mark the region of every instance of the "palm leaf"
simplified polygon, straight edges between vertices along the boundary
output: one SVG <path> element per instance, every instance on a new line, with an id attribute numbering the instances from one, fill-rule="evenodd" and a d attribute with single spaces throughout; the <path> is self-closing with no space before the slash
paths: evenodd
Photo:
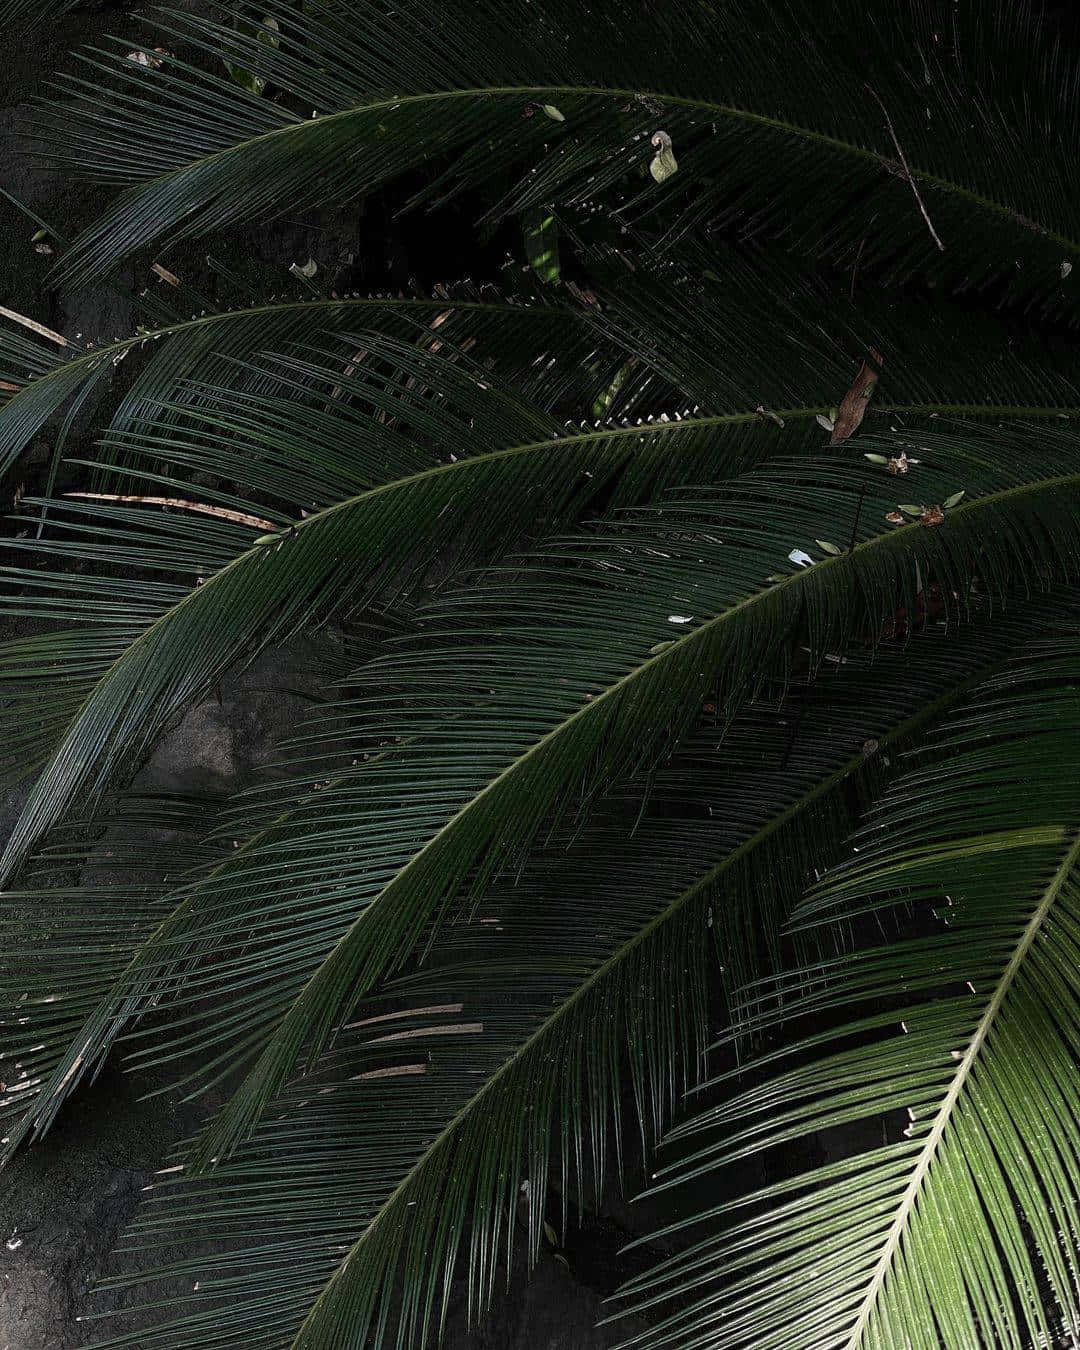
<path id="1" fill-rule="evenodd" d="M 768 1207 L 717 1237 L 707 1237 L 628 1290 L 633 1307 L 674 1297 L 683 1305 L 632 1345 L 865 1347 L 908 1343 L 917 1350 L 1053 1343 L 1060 1331 L 1075 1338 L 1080 1317 L 1075 1255 L 1080 1224 L 1080 1136 L 1071 1102 L 1080 1000 L 1074 956 L 1080 861 L 1073 782 L 1080 745 L 1080 649 L 1074 634 L 1042 642 L 984 683 L 909 772 L 888 790 L 860 837 L 858 856 L 836 868 L 813 893 L 803 917 L 851 918 L 902 901 L 948 917 L 935 935 L 867 949 L 795 977 L 806 990 L 797 1010 L 819 1014 L 855 1009 L 849 1020 L 794 1047 L 811 1058 L 678 1128 L 683 1141 L 722 1123 L 741 1127 L 669 1169 L 672 1178 L 692 1178 L 713 1165 L 822 1129 L 889 1112 L 886 1143 L 782 1183 L 745 1201 Z M 796 1273 L 811 1241 L 817 1277 L 810 1285 Z M 910 1121 L 903 1130 L 893 1122 L 905 1108 Z"/>
<path id="2" fill-rule="evenodd" d="M 738 973 L 759 969 L 764 955 L 756 930 L 781 921 L 828 838 L 839 848 L 855 797 L 863 800 L 886 771 L 886 761 L 961 697 L 986 668 L 1038 630 L 1046 611 L 1038 606 L 1013 620 L 977 623 L 957 640 L 939 631 L 918 639 L 919 664 L 899 650 L 853 660 L 803 699 L 796 740 L 767 703 L 740 716 L 721 745 L 703 730 L 652 783 L 648 812 L 628 841 L 625 812 L 638 813 L 634 792 L 608 804 L 580 837 L 544 851 L 519 876 L 496 886 L 472 919 L 448 927 L 428 967 L 398 980 L 362 1010 L 311 1074 L 290 1087 L 246 1148 L 202 1180 L 188 1180 L 182 1149 L 159 1179 L 130 1243 L 154 1267 L 161 1237 L 188 1233 L 214 1248 L 177 1268 L 200 1293 L 192 1308 L 143 1336 L 142 1344 L 211 1344 L 222 1332 L 220 1301 L 226 1298 L 229 1319 L 252 1346 L 289 1344 L 318 1345 L 345 1343 L 378 1326 L 404 1289 L 407 1303 L 389 1320 L 398 1344 L 420 1345 L 439 1320 L 446 1283 L 458 1260 L 469 1263 L 474 1315 L 486 1307 L 513 1236 L 518 1189 L 528 1179 L 530 1247 L 538 1246 L 548 1177 L 574 1173 L 591 1194 L 604 1184 L 609 1121 L 621 1155 L 620 1099 L 628 1075 L 647 1148 L 673 1114 L 679 1085 L 696 1082 L 706 1021 L 710 927 L 722 961 Z M 172 1035 L 153 1034 L 133 1062 L 158 1067 L 189 1039 L 189 1014 Z M 198 978 L 182 998 L 165 1000 L 173 1018 L 218 997 Z M 235 1199 L 254 1168 L 263 1182 L 257 1199 Z M 673 973 L 678 971 L 681 999 L 667 997 Z M 214 1041 L 199 1032 L 204 1056 Z"/>
<path id="3" fill-rule="evenodd" d="M 204 233 L 247 218 L 353 199 L 412 168 L 431 166 L 429 198 L 478 184 L 499 197 L 498 211 L 591 203 L 608 195 L 624 218 L 658 218 L 665 240 L 709 218 L 784 236 L 803 250 L 863 265 L 895 280 L 916 275 L 967 287 L 996 283 L 1059 314 L 1073 311 L 1060 264 L 1074 256 L 1080 240 L 1067 146 L 1075 139 L 1075 72 L 1028 24 L 1025 11 L 967 3 L 950 7 L 947 24 L 929 8 L 897 7 L 868 25 L 855 2 L 814 11 L 812 25 L 797 9 L 750 0 L 718 9 L 687 0 L 667 7 L 663 19 L 621 0 L 585 12 L 568 0 L 443 6 L 435 24 L 423 0 L 395 7 L 353 1 L 300 13 L 269 6 L 281 39 L 274 48 L 245 31 L 240 10 L 216 23 L 162 10 L 160 24 L 166 42 L 187 52 L 152 71 L 106 51 L 87 53 L 87 78 L 69 81 L 71 100 L 55 116 L 54 152 L 93 176 L 132 185 L 62 259 L 60 276 L 87 278 L 150 241 Z M 222 62 L 253 71 L 286 96 L 276 103 L 254 96 L 226 78 Z M 674 141 L 679 171 L 659 185 L 649 173 L 658 128 Z M 466 56 L 457 41 L 464 28 L 477 34 Z M 117 84 L 103 97 L 102 75 Z"/>
<path id="4" fill-rule="evenodd" d="M 228 823 L 232 837 L 261 836 L 184 910 L 169 947 L 211 942 L 272 887 L 276 913 L 267 920 L 266 939 L 283 943 L 274 987 L 246 1004 L 247 1035 L 235 1052 L 260 1057 L 204 1144 L 201 1158 L 223 1154 L 246 1134 L 302 1055 L 318 1049 L 353 1000 L 399 964 L 464 891 L 473 891 L 521 854 L 552 810 L 655 761 L 688 726 L 705 696 L 715 699 L 722 719 L 750 694 L 772 662 L 783 662 L 793 640 L 807 640 L 814 665 L 856 633 L 872 643 L 903 601 L 914 614 L 921 579 L 934 577 L 947 611 L 964 601 L 975 556 L 983 582 L 999 593 L 1016 566 L 1029 576 L 1071 556 L 1071 433 L 1061 430 L 1057 454 L 1025 444 L 943 438 L 932 446 L 940 484 L 979 472 L 1009 483 L 954 510 L 942 529 L 913 524 L 866 535 L 851 552 L 826 553 L 813 567 L 791 567 L 780 583 L 762 580 L 765 567 L 782 565 L 789 543 L 825 532 L 841 538 L 864 488 L 868 520 L 882 520 L 883 480 L 846 462 L 759 470 L 716 490 L 712 500 L 668 508 L 674 522 L 624 523 L 537 554 L 519 581 L 470 586 L 434 602 L 418 636 L 356 674 L 357 699 L 321 713 L 305 740 L 300 774 L 260 793 Z M 399 802 L 392 827 L 385 823 L 386 800 Z"/>
<path id="5" fill-rule="evenodd" d="M 467 342 L 480 358 L 496 358 L 503 377 L 519 384 L 523 392 L 550 406 L 567 398 L 583 368 L 613 362 L 609 379 L 620 366 L 611 351 L 597 350 L 598 335 L 587 330 L 581 308 L 478 298 L 468 292 L 429 299 L 366 298 L 270 300 L 141 329 L 127 338 L 84 348 L 71 339 L 66 347 L 31 340 L 19 331 L 5 331 L 0 349 L 4 355 L 0 381 L 17 389 L 0 408 L 0 471 L 6 470 L 21 450 L 60 408 L 106 379 L 129 358 L 148 348 L 153 355 L 119 402 L 111 419 L 112 431 L 131 432 L 161 420 L 160 402 L 173 400 L 189 380 L 220 388 L 241 380 L 245 366 L 265 351 L 285 351 L 297 344 L 324 342 L 332 335 L 373 331 L 431 346 L 437 333 L 451 348 Z M 634 383 L 623 392 L 627 408 L 634 406 Z"/>

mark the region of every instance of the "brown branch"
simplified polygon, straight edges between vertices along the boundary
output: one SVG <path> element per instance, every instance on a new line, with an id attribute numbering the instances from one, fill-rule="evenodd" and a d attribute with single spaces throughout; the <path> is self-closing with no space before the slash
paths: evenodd
<path id="1" fill-rule="evenodd" d="M 945 246 L 936 231 L 920 194 L 917 184 L 898 139 L 889 114 L 877 92 L 867 83 L 865 87 L 878 104 L 885 118 L 886 125 L 893 142 L 903 173 L 912 190 L 916 202 L 933 240 L 940 251 L 945 252 Z"/>
<path id="2" fill-rule="evenodd" d="M 281 527 L 274 523 L 254 515 L 204 503 L 177 498 L 131 494 L 113 494 L 86 492 L 68 492 L 65 497 L 112 502 L 164 506 L 201 513 L 251 527 L 265 533 L 277 533 Z"/>
<path id="3" fill-rule="evenodd" d="M 71 347 L 76 345 L 60 334 L 31 319 L 3 306 L 0 306 L 0 314 L 10 320 L 51 341 L 64 348 Z"/>

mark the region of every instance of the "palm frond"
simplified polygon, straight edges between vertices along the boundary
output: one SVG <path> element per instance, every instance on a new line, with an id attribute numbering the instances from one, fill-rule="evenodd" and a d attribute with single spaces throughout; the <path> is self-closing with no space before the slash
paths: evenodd
<path id="1" fill-rule="evenodd" d="M 116 368 L 148 347 L 151 356 L 112 413 L 111 430 L 126 433 L 161 421 L 160 403 L 176 399 L 178 391 L 191 381 L 221 387 L 241 380 L 244 366 L 268 351 L 282 352 L 301 344 L 322 343 L 343 333 L 372 331 L 429 347 L 441 337 L 448 350 L 465 345 L 480 359 L 497 361 L 498 374 L 547 407 L 574 400 L 588 408 L 587 395 L 578 388 L 583 370 L 594 369 L 592 380 L 599 389 L 604 370 L 609 382 L 626 358 L 603 348 L 599 335 L 589 331 L 580 307 L 479 297 L 465 287 L 462 292 L 429 299 L 369 298 L 268 300 L 142 329 L 128 337 L 86 348 L 73 339 L 64 339 L 66 346 L 33 340 L 11 327 L 2 334 L 0 382 L 16 389 L 0 408 L 0 471 L 6 470 L 29 440 L 66 404 L 112 377 Z M 632 409 L 638 382 L 631 381 L 614 412 Z"/>
<path id="2" fill-rule="evenodd" d="M 772 665 L 786 663 L 793 642 L 806 641 L 813 666 L 855 636 L 872 646 L 896 619 L 898 599 L 913 617 L 931 585 L 946 614 L 964 610 L 976 560 L 981 584 L 1000 596 L 1010 579 L 1048 574 L 1073 560 L 1074 436 L 1064 428 L 1017 441 L 1018 433 L 934 438 L 923 482 L 938 497 L 962 474 L 972 493 L 940 526 L 885 524 L 889 476 L 845 460 L 801 462 L 756 471 L 717 488 L 709 500 L 672 504 L 655 516 L 603 528 L 507 566 L 513 577 L 450 591 L 432 603 L 417 635 L 355 674 L 355 698 L 321 713 L 300 745 L 301 771 L 241 805 L 228 827 L 234 838 L 260 837 L 217 875 L 204 897 L 195 892 L 168 940 L 178 950 L 210 942 L 271 885 L 277 900 L 269 924 L 286 944 L 274 986 L 246 1008 L 248 1034 L 235 1054 L 259 1057 L 204 1144 L 202 1159 L 225 1153 L 247 1133 L 303 1055 L 319 1048 L 353 1001 L 403 962 L 427 931 L 524 851 L 550 813 L 655 762 L 689 726 L 704 699 L 713 699 L 723 721 L 751 694 Z M 862 497 L 866 509 L 854 549 L 813 544 L 818 531 L 842 538 Z M 792 541 L 820 549 L 813 567 L 786 563 Z M 17 826 L 17 847 L 32 835 L 40 796 Z M 42 779 L 46 793 L 67 781 L 66 768 Z M 769 565 L 783 569 L 779 582 L 761 576 Z M 979 475 L 999 488 L 979 496 Z"/>
<path id="3" fill-rule="evenodd" d="M 629 840 L 625 822 L 640 810 L 633 790 L 489 891 L 475 913 L 447 927 L 427 966 L 401 977 L 361 1008 L 313 1070 L 289 1087 L 246 1147 L 203 1179 L 189 1177 L 187 1147 L 171 1159 L 129 1241 L 160 1279 L 158 1244 L 188 1233 L 209 1248 L 170 1270 L 197 1285 L 198 1298 L 138 1343 L 210 1345 L 233 1333 L 250 1345 L 332 1345 L 365 1339 L 418 1347 L 440 1320 L 447 1283 L 459 1262 L 469 1266 L 472 1312 L 481 1315 L 498 1283 L 514 1234 L 521 1184 L 527 1182 L 527 1239 L 536 1252 L 549 1180 L 561 1179 L 565 1222 L 573 1175 L 580 1193 L 598 1193 L 612 1164 L 622 1170 L 623 1086 L 629 1080 L 646 1150 L 671 1118 L 681 1089 L 698 1080 L 707 1014 L 711 937 L 730 980 L 762 967 L 761 927 L 776 930 L 830 840 L 838 855 L 856 801 L 869 799 L 894 756 L 1054 613 L 1037 603 L 1030 612 L 1002 620 L 982 618 L 958 637 L 935 629 L 917 639 L 918 664 L 898 644 L 872 661 L 862 653 L 803 696 L 792 694 L 779 720 L 770 701 L 739 716 L 721 743 L 704 728 L 650 784 L 649 807 Z M 215 1044 L 236 1038 L 239 983 L 226 993 L 227 964 L 161 993 L 155 1015 L 177 1021 L 176 1032 L 149 1032 L 133 1063 L 158 1067 L 194 1040 L 211 1063 Z M 215 1031 L 191 1036 L 192 1018 L 213 1003 Z M 258 1172 L 258 1197 L 239 1200 L 245 1179 Z M 248 912 L 249 936 L 259 942 L 260 915 Z M 797 737 L 787 722 L 798 706 Z M 668 997 L 676 977 L 681 998 Z"/>
<path id="4" fill-rule="evenodd" d="M 395 7 L 353 0 L 304 12 L 268 5 L 280 37 L 276 46 L 259 41 L 239 10 L 213 22 L 162 10 L 159 21 L 164 39 L 184 52 L 153 71 L 106 50 L 87 53 L 87 78 L 67 82 L 72 101 L 56 112 L 53 151 L 93 176 L 132 185 L 64 257 L 60 276 L 93 276 L 150 241 L 202 234 L 246 218 L 349 200 L 410 169 L 429 167 L 428 197 L 444 197 L 466 185 L 487 188 L 501 213 L 560 203 L 574 208 L 607 199 L 623 218 L 655 220 L 664 240 L 708 220 L 785 237 L 801 250 L 864 266 L 895 280 L 917 275 L 968 288 L 995 283 L 1058 314 L 1074 313 L 1062 266 L 1080 247 L 1068 147 L 1075 138 L 1075 73 L 1052 43 L 1035 36 L 1027 7 L 898 6 L 869 23 L 855 2 L 815 10 L 811 22 L 794 7 L 749 0 L 717 9 L 686 0 L 667 6 L 662 21 L 632 2 L 584 10 L 569 1 L 443 5 L 435 22 L 424 0 Z M 275 102 L 254 95 L 225 78 L 226 61 L 256 72 L 284 96 Z M 659 184 L 648 171 L 660 130 L 673 141 L 679 171 Z M 458 42 L 462 30 L 476 34 L 466 54 Z M 102 75 L 117 85 L 103 98 Z"/>
<path id="5" fill-rule="evenodd" d="M 1080 879 L 1075 783 L 1080 744 L 1080 648 L 1074 631 L 1039 643 L 985 682 L 884 797 L 858 837 L 858 854 L 835 869 L 814 891 L 801 921 L 854 917 L 902 902 L 924 916 L 939 915 L 937 931 L 798 971 L 798 1012 L 848 1017 L 770 1059 L 798 1055 L 796 1064 L 677 1129 L 683 1142 L 721 1125 L 728 1135 L 666 1169 L 665 1185 L 699 1176 L 710 1167 L 819 1130 L 885 1114 L 886 1142 L 747 1197 L 728 1231 L 702 1240 L 626 1290 L 632 1307 L 676 1299 L 676 1310 L 633 1344 L 709 1348 L 744 1346 L 857 1350 L 906 1342 L 916 1350 L 1049 1343 L 1080 1328 L 1080 1282 L 1076 1259 L 1080 1222 L 1080 1135 L 1073 1103 L 1080 993 L 1074 956 Z M 810 1249 L 816 1278 L 804 1279 Z"/>

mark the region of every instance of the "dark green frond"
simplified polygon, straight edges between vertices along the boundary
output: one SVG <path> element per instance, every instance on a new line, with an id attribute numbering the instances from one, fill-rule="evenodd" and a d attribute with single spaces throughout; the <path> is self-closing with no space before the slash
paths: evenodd
<path id="1" fill-rule="evenodd" d="M 355 198 L 412 168 L 432 169 L 429 198 L 477 184 L 499 199 L 498 211 L 607 201 L 624 218 L 654 221 L 666 240 L 705 220 L 785 237 L 797 248 L 901 279 L 915 275 L 967 288 L 996 283 L 1057 313 L 1075 311 L 1061 269 L 1080 245 L 1068 147 L 1075 138 L 1075 73 L 1049 41 L 1033 38 L 1027 7 L 898 5 L 871 18 L 855 2 L 814 9 L 812 21 L 795 6 L 751 0 L 716 8 L 685 0 L 666 6 L 662 22 L 646 8 L 619 0 L 586 10 L 568 0 L 441 5 L 437 23 L 422 0 L 394 7 L 360 1 L 301 12 L 269 5 L 281 38 L 273 47 L 227 15 L 219 24 L 161 10 L 162 36 L 185 52 L 153 71 L 107 51 L 87 54 L 87 80 L 71 79 L 54 151 L 94 176 L 133 185 L 63 258 L 61 275 L 83 277 L 106 270 L 125 253 L 161 238 L 204 233 L 246 218 Z M 223 73 L 226 61 L 256 72 L 286 97 L 271 102 L 239 87 Z M 672 139 L 678 171 L 660 183 L 650 171 L 658 132 Z M 117 87 L 102 101 L 102 74 Z M 465 52 L 458 43 L 464 30 L 475 35 Z"/>
<path id="2" fill-rule="evenodd" d="M 935 932 L 792 973 L 795 1012 L 847 1013 L 848 1020 L 793 1047 L 802 1062 L 678 1128 L 681 1141 L 724 1125 L 728 1135 L 665 1171 L 665 1185 L 811 1132 L 887 1113 L 884 1144 L 746 1198 L 757 1214 L 705 1238 L 626 1290 L 632 1307 L 677 1299 L 676 1310 L 631 1345 L 692 1347 L 770 1347 L 858 1350 L 908 1343 L 916 1350 L 1055 1343 L 1080 1327 L 1076 1253 L 1080 1231 L 1080 1136 L 1074 1104 L 1080 1001 L 1075 955 L 1080 896 L 1077 772 L 1080 761 L 1080 645 L 1072 634 L 1036 644 L 985 683 L 882 799 L 857 840 L 857 854 L 824 878 L 806 912 L 847 917 L 901 902 L 938 919 Z M 812 1259 L 816 1278 L 799 1276 Z M 690 1222 L 727 1218 L 715 1212 Z"/>
<path id="3" fill-rule="evenodd" d="M 711 950 L 737 975 L 769 961 L 756 928 L 781 921 L 829 839 L 838 851 L 855 801 L 866 798 L 916 731 L 940 717 L 986 669 L 1037 631 L 1048 610 L 1037 604 L 1027 615 L 974 624 L 957 639 L 939 628 L 916 640 L 917 665 L 901 650 L 853 658 L 805 696 L 793 694 L 779 719 L 768 702 L 735 721 L 721 745 L 704 728 L 650 784 L 650 806 L 629 839 L 625 823 L 640 811 L 631 792 L 492 890 L 472 914 L 447 927 L 429 963 L 365 1006 L 315 1069 L 289 1089 L 246 1147 L 203 1179 L 187 1180 L 182 1151 L 161 1179 L 131 1242 L 154 1268 L 160 1241 L 182 1234 L 215 1239 L 213 1252 L 176 1268 L 199 1289 L 190 1311 L 142 1344 L 222 1345 L 218 1305 L 225 1298 L 249 1346 L 288 1345 L 303 1322 L 297 1345 L 344 1346 L 391 1318 L 375 1343 L 418 1347 L 440 1319 L 446 1280 L 460 1261 L 470 1264 L 474 1313 L 480 1314 L 500 1282 L 525 1180 L 530 1247 L 537 1248 L 548 1179 L 600 1190 L 612 1147 L 621 1154 L 621 1096 L 629 1079 L 647 1147 L 671 1118 L 680 1091 L 699 1076 Z M 229 972 L 231 939 L 218 945 L 215 975 L 158 987 L 172 1016 L 206 1004 L 238 1009 L 243 976 Z M 149 1035 L 135 1062 L 153 1066 L 182 1049 L 191 1029 L 182 1016 L 174 1033 Z M 205 1054 L 236 1039 L 238 1023 L 219 1014 L 198 1038 Z M 236 922 L 261 947 L 262 917 L 257 906 Z M 239 1186 L 254 1170 L 264 1180 L 257 1199 L 241 1200 Z"/>
<path id="4" fill-rule="evenodd" d="M 261 832 L 286 808 L 291 814 L 225 869 L 196 908 L 200 933 L 213 931 L 206 904 L 229 907 L 272 883 L 290 944 L 308 930 L 313 941 L 249 1015 L 254 1045 L 266 1042 L 259 1060 L 206 1145 L 204 1157 L 224 1152 L 251 1127 L 309 1045 L 319 1046 L 352 1000 L 399 964 L 464 887 L 473 890 L 520 854 L 552 809 L 656 761 L 690 724 L 705 697 L 714 698 L 721 720 L 751 694 L 771 665 L 787 661 L 793 642 L 806 642 L 814 666 L 855 636 L 874 646 L 902 606 L 913 616 L 931 583 L 946 614 L 966 610 L 976 557 L 982 585 L 998 594 L 1020 570 L 1029 577 L 1072 565 L 1073 435 L 1064 428 L 1050 433 L 936 436 L 926 449 L 923 488 L 941 499 L 962 474 L 971 494 L 939 527 L 886 524 L 892 479 L 862 461 L 799 461 L 749 473 L 700 501 L 673 501 L 665 512 L 605 528 L 512 565 L 522 576 L 469 586 L 433 603 L 418 636 L 356 674 L 357 697 L 332 716 L 325 710 L 302 745 L 311 766 L 299 777 L 257 797 L 229 826 L 234 838 Z M 27 839 L 52 787 L 47 772 L 18 828 Z M 849 531 L 861 498 L 859 541 L 851 552 L 830 542 Z M 791 546 L 819 550 L 812 567 L 787 562 Z M 387 797 L 401 802 L 391 826 L 386 821 Z M 1000 487 L 981 496 L 979 487 L 996 477 Z M 767 567 L 780 567 L 781 581 L 767 580 Z"/>

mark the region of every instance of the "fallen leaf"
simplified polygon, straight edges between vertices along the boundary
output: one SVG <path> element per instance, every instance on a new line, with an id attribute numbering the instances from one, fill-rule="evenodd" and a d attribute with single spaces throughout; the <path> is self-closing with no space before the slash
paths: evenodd
<path id="1" fill-rule="evenodd" d="M 549 104 L 544 104 L 541 109 L 550 119 L 556 122 L 565 122 L 565 116 L 556 106 Z"/>
<path id="2" fill-rule="evenodd" d="M 650 163 L 649 168 L 652 177 L 658 184 L 662 184 L 676 173 L 678 164 L 673 152 L 671 135 L 659 129 L 651 138 L 651 143 L 657 152 Z"/>
<path id="3" fill-rule="evenodd" d="M 133 50 L 128 52 L 125 59 L 137 65 L 156 70 L 162 66 L 165 53 L 163 48 L 154 48 L 154 53 L 144 50 Z"/>
<path id="4" fill-rule="evenodd" d="M 934 505 L 923 509 L 918 518 L 920 524 L 927 527 L 932 527 L 937 526 L 943 523 L 945 519 L 944 511 L 940 505 Z"/>
<path id="5" fill-rule="evenodd" d="M 898 511 L 887 512 L 885 516 L 886 521 L 895 525 L 903 525 L 905 522 L 905 517 Z"/>
<path id="6" fill-rule="evenodd" d="M 889 473 L 895 476 L 902 476 L 908 473 L 911 462 L 908 458 L 906 452 L 901 452 L 900 456 L 889 458 L 887 462 L 887 468 Z"/>
<path id="7" fill-rule="evenodd" d="M 851 437 L 860 426 L 879 377 L 879 371 L 864 361 L 854 381 L 841 400 L 829 445 L 839 444 Z M 870 355 L 878 368 L 883 364 L 883 358 L 876 349 L 870 348 Z"/>
<path id="8" fill-rule="evenodd" d="M 254 37 L 255 41 L 276 49 L 280 42 L 278 21 L 271 16 L 265 15 L 259 23 L 244 21 L 237 23 L 238 31 L 245 37 Z M 225 60 L 226 69 L 234 82 L 255 95 L 263 95 L 267 84 L 267 77 Z"/>
<path id="9" fill-rule="evenodd" d="M 294 262 L 290 266 L 289 271 L 295 275 L 308 279 L 312 278 L 316 274 L 318 265 L 314 259 L 310 257 L 303 265 Z"/>
<path id="10" fill-rule="evenodd" d="M 965 490 L 961 489 L 947 498 L 943 505 L 946 510 L 951 509 L 959 504 L 965 494 Z"/>
<path id="11" fill-rule="evenodd" d="M 818 425 L 824 430 L 830 433 L 834 430 L 834 421 L 832 418 L 822 414 L 816 414 L 815 419 Z"/>
<path id="12" fill-rule="evenodd" d="M 775 412 L 767 409 L 762 405 L 758 404 L 755 409 L 756 413 L 764 419 L 764 417 L 774 422 L 781 428 L 785 425 L 783 418 Z"/>
<path id="13" fill-rule="evenodd" d="M 843 553 L 839 547 L 832 543 L 820 539 L 815 541 L 826 553 L 832 556 L 839 556 Z"/>
<path id="14" fill-rule="evenodd" d="M 1063 280 L 1067 278 L 1073 269 L 1073 264 L 1067 261 L 1063 261 L 1060 266 L 1060 275 Z"/>

